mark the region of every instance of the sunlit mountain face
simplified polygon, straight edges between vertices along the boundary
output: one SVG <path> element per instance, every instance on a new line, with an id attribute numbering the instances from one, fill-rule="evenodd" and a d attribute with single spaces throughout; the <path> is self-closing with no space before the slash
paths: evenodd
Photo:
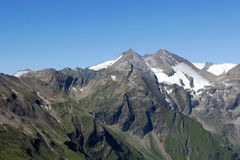
<path id="1" fill-rule="evenodd" d="M 50 159 L 76 160 L 87 159 L 99 160 L 130 159 L 162 160 L 197 159 L 208 160 L 219 159 L 239 159 L 240 137 L 240 65 L 227 63 L 222 64 L 204 63 L 192 63 L 182 57 L 165 50 L 160 50 L 155 53 L 142 56 L 130 49 L 113 60 L 109 60 L 84 69 L 80 68 L 73 69 L 67 68 L 62 70 L 46 69 L 37 71 L 27 70 L 22 70 L 13 75 L 0 74 L 0 159 L 4 160 L 17 159 L 37 159 L 41 160 Z"/>

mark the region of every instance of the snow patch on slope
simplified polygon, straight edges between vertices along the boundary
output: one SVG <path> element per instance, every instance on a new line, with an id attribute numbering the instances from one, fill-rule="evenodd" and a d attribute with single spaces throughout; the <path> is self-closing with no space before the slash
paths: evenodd
<path id="1" fill-rule="evenodd" d="M 117 79 L 115 75 L 111 75 L 111 79 L 114 81 L 117 81 Z"/>
<path id="2" fill-rule="evenodd" d="M 193 63 L 193 65 L 199 69 L 203 69 L 205 67 L 205 63 Z"/>
<path id="3" fill-rule="evenodd" d="M 153 72 L 154 72 L 158 79 L 159 83 L 163 83 L 162 82 L 170 84 L 177 84 L 187 89 L 191 89 L 191 88 L 196 91 L 199 89 L 204 88 L 204 86 L 210 85 L 209 84 L 209 82 L 201 76 L 192 68 L 186 64 L 184 63 L 180 63 L 174 66 L 173 67 L 174 71 L 175 71 L 174 75 L 170 76 L 166 75 L 161 69 L 155 68 L 151 68 Z M 188 77 L 192 77 L 193 79 L 193 89 L 190 84 L 190 79 L 189 81 Z M 184 87 L 181 82 L 181 80 L 184 84 Z"/>
<path id="4" fill-rule="evenodd" d="M 71 88 L 76 92 L 77 92 L 77 89 L 74 87 Z"/>
<path id="5" fill-rule="evenodd" d="M 236 66 L 237 66 L 237 64 L 229 63 L 226 63 L 222 64 L 215 64 L 209 67 L 209 69 L 207 71 L 214 74 L 218 76 L 219 75 L 227 73 L 228 71 Z"/>
<path id="6" fill-rule="evenodd" d="M 122 55 L 121 56 L 114 60 L 105 61 L 105 62 L 98 64 L 94 66 L 89 67 L 89 69 L 91 69 L 97 71 L 103 69 L 105 69 L 109 67 L 114 64 L 114 63 L 120 59 L 121 59 Z"/>
<path id="7" fill-rule="evenodd" d="M 17 72 L 13 75 L 16 77 L 18 77 L 22 76 L 22 75 L 27 73 L 31 71 L 28 70 L 22 70 Z"/>
<path id="8" fill-rule="evenodd" d="M 196 72 L 193 68 L 188 65 L 184 63 L 179 63 L 178 65 L 174 66 L 173 67 L 175 71 L 175 72 L 179 74 L 179 73 L 184 75 L 186 77 L 183 80 L 184 84 L 186 82 L 187 84 L 185 84 L 189 89 L 190 87 L 190 83 L 188 83 L 187 82 L 189 82 L 189 78 L 188 80 L 187 77 L 183 74 L 185 74 L 193 78 L 193 81 L 194 85 L 193 89 L 196 90 L 203 88 L 205 86 L 209 85 L 209 84 L 208 80 L 205 79 Z"/>
<path id="9" fill-rule="evenodd" d="M 12 89 L 10 90 L 16 94 L 18 94 L 18 92 L 16 90 Z"/>

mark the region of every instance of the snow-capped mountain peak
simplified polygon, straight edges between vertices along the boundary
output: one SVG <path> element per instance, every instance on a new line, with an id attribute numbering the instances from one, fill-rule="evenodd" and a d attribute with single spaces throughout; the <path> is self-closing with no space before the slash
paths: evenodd
<path id="1" fill-rule="evenodd" d="M 190 62 L 183 58 L 179 56 L 165 50 L 159 50 L 159 51 L 152 55 L 145 55 L 144 58 L 145 61 L 155 74 L 158 79 L 159 83 L 177 84 L 187 89 L 192 89 L 196 91 L 199 89 L 204 88 L 204 85 L 205 86 L 209 85 L 209 81 L 207 77 Z"/>
<path id="2" fill-rule="evenodd" d="M 236 66 L 237 66 L 237 64 L 229 63 L 226 63 L 222 64 L 215 64 L 209 67 L 210 68 L 206 71 L 208 71 L 216 75 L 219 75 L 227 73 L 228 71 Z"/>
<path id="3" fill-rule="evenodd" d="M 115 64 L 117 65 L 117 60 L 120 64 L 120 61 L 125 63 L 127 61 L 132 57 L 133 58 L 132 63 L 133 63 L 140 68 L 146 66 L 145 70 L 152 70 L 158 79 L 159 83 L 177 84 L 187 89 L 191 89 L 196 91 L 210 84 L 208 78 L 204 76 L 204 74 L 200 73 L 203 71 L 198 70 L 192 63 L 181 57 L 165 50 L 160 50 L 154 54 L 148 55 L 146 55 L 142 57 L 132 50 L 128 50 L 128 51 L 123 53 L 121 56 L 114 60 L 107 61 L 88 68 L 97 71 L 103 69 L 105 69 Z M 114 66 L 118 69 L 125 68 L 122 64 L 119 66 Z M 140 64 L 140 63 L 145 63 L 141 65 Z"/>
<path id="4" fill-rule="evenodd" d="M 31 70 L 26 69 L 28 70 L 21 70 L 17 71 L 14 75 L 15 77 L 19 77 L 23 75 L 24 74 L 29 73 Z"/>
<path id="5" fill-rule="evenodd" d="M 96 71 L 103 69 L 105 69 L 111 66 L 118 61 L 123 58 L 125 61 L 126 57 L 128 57 L 132 55 L 136 55 L 136 53 L 133 49 L 129 49 L 129 50 L 123 53 L 117 58 L 116 59 L 103 62 L 90 67 L 88 68 Z"/>
<path id="6" fill-rule="evenodd" d="M 237 66 L 237 64 L 232 63 L 228 63 L 218 64 L 210 63 L 206 62 L 208 63 L 193 63 L 196 67 L 202 70 L 208 71 L 209 72 L 217 76 L 227 73 L 228 71 Z"/>

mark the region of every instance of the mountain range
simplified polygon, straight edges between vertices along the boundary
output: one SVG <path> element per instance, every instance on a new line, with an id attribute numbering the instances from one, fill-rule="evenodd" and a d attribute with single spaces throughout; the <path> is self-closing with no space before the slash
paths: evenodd
<path id="1" fill-rule="evenodd" d="M 61 70 L 47 69 L 37 71 L 25 70 L 17 72 L 14 76 L 4 74 L 0 74 L 0 159 L 6 160 L 13 159 L 40 159 L 73 160 L 77 159 L 110 160 L 118 159 L 175 160 L 220 160 L 236 160 L 240 159 L 240 64 L 191 63 L 186 59 L 166 50 L 160 50 L 155 53 L 142 56 L 138 54 L 133 50 L 129 49 L 114 60 L 107 61 L 87 68 L 65 68 Z"/>

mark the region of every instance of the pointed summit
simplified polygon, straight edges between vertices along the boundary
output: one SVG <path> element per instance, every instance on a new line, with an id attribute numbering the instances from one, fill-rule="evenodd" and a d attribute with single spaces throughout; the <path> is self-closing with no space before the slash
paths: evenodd
<path id="1" fill-rule="evenodd" d="M 167 50 L 163 49 L 159 49 L 156 53 L 169 54 L 174 54 L 172 53 Z"/>
<path id="2" fill-rule="evenodd" d="M 154 56 L 154 55 L 162 59 L 162 61 L 166 61 L 167 62 L 171 64 L 169 65 L 176 65 L 177 63 L 186 62 L 187 62 L 187 60 L 175 54 L 163 49 L 161 49 L 152 55 Z"/>
<path id="3" fill-rule="evenodd" d="M 149 54 L 144 56 L 144 59 L 147 64 L 151 67 L 155 68 L 159 68 L 163 70 L 167 75 L 170 75 L 174 73 L 174 71 L 172 67 L 175 66 L 180 63 L 185 63 L 191 66 L 193 66 L 190 62 L 183 58 L 175 54 L 163 49 L 161 49 L 159 50 L 153 54 Z"/>
<path id="4" fill-rule="evenodd" d="M 142 57 L 132 49 L 130 49 L 124 52 L 123 53 L 121 59 L 125 60 L 130 59 L 140 59 L 138 58 L 142 59 Z"/>
<path id="5" fill-rule="evenodd" d="M 132 49 L 128 49 L 130 50 L 123 52 L 122 56 L 116 61 L 115 62 L 111 67 L 112 69 L 120 71 L 120 70 L 123 71 L 128 70 L 130 68 L 134 68 L 144 71 L 149 71 L 149 67 L 146 64 L 142 56 L 137 53 Z"/>
<path id="6" fill-rule="evenodd" d="M 125 52 L 129 53 L 137 53 L 131 48 L 129 48 L 128 51 Z"/>
<path id="7" fill-rule="evenodd" d="M 126 61 L 130 59 L 136 59 L 140 60 L 139 59 L 143 60 L 141 56 L 134 51 L 134 50 L 130 48 L 131 49 L 129 49 L 121 54 L 117 59 L 106 61 L 98 64 L 94 66 L 89 67 L 89 69 L 91 69 L 97 71 L 102 69 L 106 69 L 111 66 L 118 63 L 118 62 L 122 62 Z"/>

